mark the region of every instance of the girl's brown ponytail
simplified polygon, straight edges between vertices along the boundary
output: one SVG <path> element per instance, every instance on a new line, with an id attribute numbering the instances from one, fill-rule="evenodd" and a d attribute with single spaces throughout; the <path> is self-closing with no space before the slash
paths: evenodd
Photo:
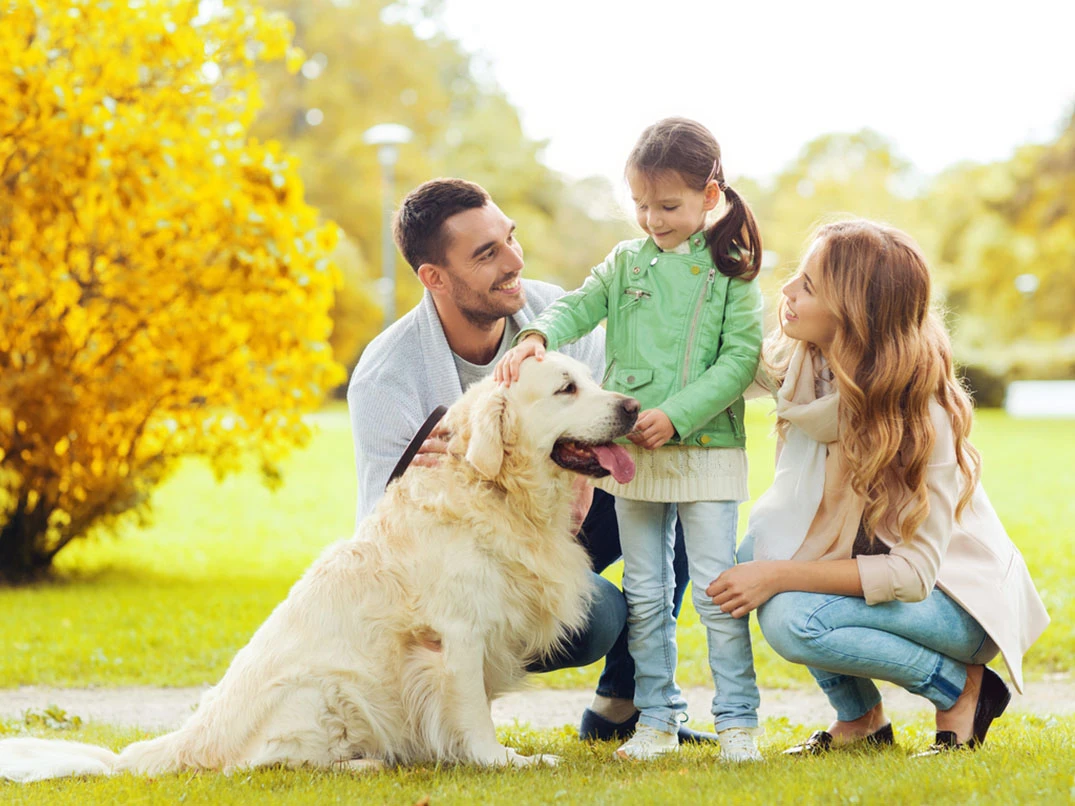
<path id="1" fill-rule="evenodd" d="M 714 263 L 723 275 L 749 281 L 755 279 L 761 269 L 762 246 L 756 222 L 749 206 L 735 190 L 725 184 L 722 176 L 718 175 L 717 180 L 723 191 L 729 208 L 727 213 L 707 231 L 707 240 Z"/>

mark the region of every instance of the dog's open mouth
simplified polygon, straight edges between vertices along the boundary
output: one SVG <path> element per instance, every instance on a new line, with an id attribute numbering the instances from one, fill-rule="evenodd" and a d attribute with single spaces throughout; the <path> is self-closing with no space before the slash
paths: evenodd
<path id="1" fill-rule="evenodd" d="M 595 445 L 566 440 L 555 443 L 550 457 L 561 467 L 579 473 L 600 478 L 611 474 L 618 483 L 625 484 L 631 481 L 635 474 L 635 464 L 623 446 L 613 443 Z"/>

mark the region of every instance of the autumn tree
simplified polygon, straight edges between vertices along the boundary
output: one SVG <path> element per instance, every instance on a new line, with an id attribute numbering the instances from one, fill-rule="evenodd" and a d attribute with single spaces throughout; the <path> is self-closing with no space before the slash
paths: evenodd
<path id="1" fill-rule="evenodd" d="M 0 356 L 0 575 L 19 580 L 42 572 L 68 542 L 132 509 L 145 512 L 149 493 L 184 456 L 205 456 L 219 474 L 235 468 L 241 456 L 255 456 L 270 480 L 282 455 L 309 436 L 302 419 L 343 376 L 326 346 L 336 272 L 328 257 L 337 235 L 304 200 L 296 165 L 276 144 L 252 140 L 247 133 L 260 102 L 256 66 L 289 56 L 290 23 L 243 0 L 230 0 L 201 11 L 195 0 L 143 0 L 137 3 L 0 0 Z"/>

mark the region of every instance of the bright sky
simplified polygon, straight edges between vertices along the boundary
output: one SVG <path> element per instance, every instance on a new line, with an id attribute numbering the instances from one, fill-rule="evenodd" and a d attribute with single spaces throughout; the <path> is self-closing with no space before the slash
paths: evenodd
<path id="1" fill-rule="evenodd" d="M 1019 144 L 1053 138 L 1075 104 L 1075 2 L 1068 0 L 979 1 L 765 0 L 443 0 L 446 31 L 487 62 L 492 75 L 520 111 L 527 135 L 548 141 L 546 164 L 575 177 L 601 173 L 620 183 L 624 158 L 643 127 L 662 117 L 680 114 L 706 123 L 721 143 L 728 176 L 769 177 L 793 160 L 805 142 L 823 133 L 871 127 L 893 140 L 899 153 L 928 174 L 960 160 L 986 161 L 1007 158 Z"/>

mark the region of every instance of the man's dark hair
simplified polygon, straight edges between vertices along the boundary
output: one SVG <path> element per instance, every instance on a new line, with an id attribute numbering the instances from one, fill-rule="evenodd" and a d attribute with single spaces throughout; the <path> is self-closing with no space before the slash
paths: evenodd
<path id="1" fill-rule="evenodd" d="M 454 178 L 439 178 L 423 183 L 405 197 L 396 213 L 393 224 L 393 233 L 396 244 L 406 260 L 415 272 L 423 263 L 444 264 L 449 241 L 442 225 L 450 217 L 464 211 L 482 207 L 492 199 L 483 188 L 472 182 Z"/>

